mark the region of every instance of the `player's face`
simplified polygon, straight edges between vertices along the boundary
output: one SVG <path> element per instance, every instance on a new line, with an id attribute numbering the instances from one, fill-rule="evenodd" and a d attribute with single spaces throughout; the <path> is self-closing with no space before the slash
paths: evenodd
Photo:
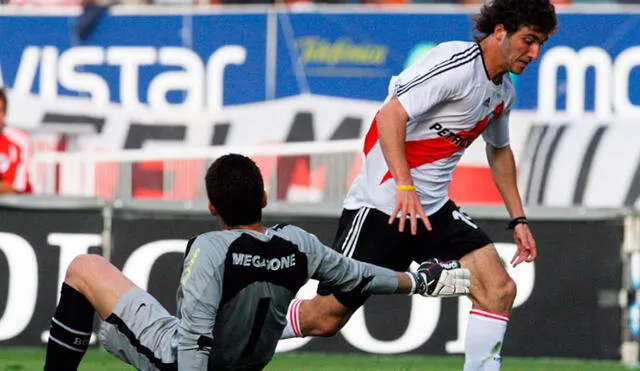
<path id="1" fill-rule="evenodd" d="M 6 106 L 5 102 L 0 99 L 0 133 L 2 133 L 5 125 Z"/>
<path id="2" fill-rule="evenodd" d="M 522 73 L 529 63 L 539 57 L 541 46 L 547 40 L 548 35 L 544 33 L 535 31 L 528 27 L 521 27 L 518 31 L 505 38 L 501 46 L 501 51 L 503 62 L 508 71 L 517 74 Z"/>

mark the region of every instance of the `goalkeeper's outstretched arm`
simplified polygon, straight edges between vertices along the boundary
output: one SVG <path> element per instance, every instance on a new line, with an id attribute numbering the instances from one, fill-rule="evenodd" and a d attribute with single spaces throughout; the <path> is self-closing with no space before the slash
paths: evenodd
<path id="1" fill-rule="evenodd" d="M 462 268 L 458 261 L 441 261 L 437 259 L 430 259 L 422 263 L 416 272 L 398 272 L 368 263 L 345 257 L 317 241 L 317 245 L 322 249 L 321 259 L 314 261 L 310 260 L 310 271 L 313 272 L 311 277 L 345 292 L 352 291 L 373 294 L 392 294 L 396 293 L 417 294 L 433 297 L 443 297 L 467 295 L 470 291 L 470 274 L 468 269 Z"/>

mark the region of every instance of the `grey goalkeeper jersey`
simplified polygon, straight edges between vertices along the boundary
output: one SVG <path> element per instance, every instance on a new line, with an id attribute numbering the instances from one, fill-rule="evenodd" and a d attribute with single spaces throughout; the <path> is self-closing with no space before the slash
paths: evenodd
<path id="1" fill-rule="evenodd" d="M 299 290 L 311 277 L 344 290 L 374 293 L 392 293 L 397 289 L 398 281 L 394 271 L 346 258 L 321 243 L 317 237 L 297 227 L 289 225 L 278 225 L 267 230 L 265 234 L 247 230 L 230 230 L 205 233 L 190 240 L 187 248 L 180 285 L 177 294 L 177 313 L 179 325 L 174 344 L 178 347 L 178 370 L 260 370 L 272 359 L 278 341 L 286 323 L 286 314 L 289 304 Z"/>

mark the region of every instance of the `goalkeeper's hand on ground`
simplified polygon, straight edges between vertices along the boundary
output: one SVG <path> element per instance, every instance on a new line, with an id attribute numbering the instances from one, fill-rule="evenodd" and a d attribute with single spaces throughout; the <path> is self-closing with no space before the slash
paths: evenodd
<path id="1" fill-rule="evenodd" d="M 470 273 L 468 269 L 462 268 L 458 260 L 446 261 L 440 261 L 439 259 L 433 258 L 422 263 L 419 267 L 416 272 L 410 274 L 414 277 L 415 285 L 413 293 L 429 297 L 452 297 L 466 295 L 470 293 Z"/>

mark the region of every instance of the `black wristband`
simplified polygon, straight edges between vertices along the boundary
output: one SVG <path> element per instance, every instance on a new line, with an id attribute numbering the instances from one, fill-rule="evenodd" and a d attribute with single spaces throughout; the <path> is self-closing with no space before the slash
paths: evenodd
<path id="1" fill-rule="evenodd" d="M 508 223 L 507 228 L 508 229 L 513 229 L 519 224 L 528 224 L 528 221 L 526 217 L 522 216 L 521 217 L 517 217 L 513 219 Z"/>

